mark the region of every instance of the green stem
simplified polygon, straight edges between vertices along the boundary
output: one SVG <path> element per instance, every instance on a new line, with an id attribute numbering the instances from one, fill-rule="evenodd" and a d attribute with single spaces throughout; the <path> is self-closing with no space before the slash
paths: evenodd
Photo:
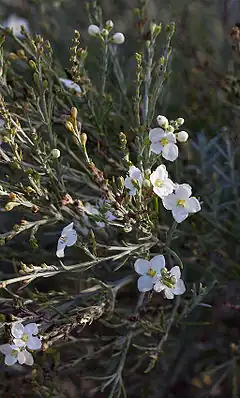
<path id="1" fill-rule="evenodd" d="M 108 43 L 104 43 L 103 63 L 102 83 L 102 86 L 101 91 L 103 95 L 105 93 L 106 81 L 107 77 L 108 63 Z"/>

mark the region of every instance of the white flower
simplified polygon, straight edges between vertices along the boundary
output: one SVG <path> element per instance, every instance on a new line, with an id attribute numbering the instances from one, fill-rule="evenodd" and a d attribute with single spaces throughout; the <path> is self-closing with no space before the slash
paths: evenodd
<path id="1" fill-rule="evenodd" d="M 165 267 L 165 260 L 163 255 L 158 255 L 154 257 L 149 261 L 141 258 L 137 260 L 136 261 L 134 265 L 135 271 L 140 275 L 141 275 L 138 280 L 138 287 L 139 291 L 144 292 L 150 291 L 153 287 L 153 285 L 157 282 L 161 269 Z"/>
<path id="2" fill-rule="evenodd" d="M 0 346 L 0 352 L 2 352 L 5 356 L 5 364 L 9 366 L 13 365 L 18 362 L 21 364 L 25 364 L 31 366 L 32 366 L 34 362 L 32 354 L 25 349 L 22 349 L 15 345 L 5 344 Z"/>
<path id="3" fill-rule="evenodd" d="M 119 32 L 115 33 L 112 37 L 112 41 L 116 44 L 123 44 L 125 40 L 125 38 L 123 34 Z"/>
<path id="4" fill-rule="evenodd" d="M 81 93 L 82 91 L 79 85 L 71 80 L 69 79 L 60 78 L 59 80 L 62 82 L 65 87 L 71 90 L 73 90 L 77 92 L 77 93 Z"/>
<path id="5" fill-rule="evenodd" d="M 138 188 L 142 186 L 143 179 L 142 174 L 139 168 L 135 167 L 136 166 L 131 166 L 129 169 L 129 176 L 126 177 L 124 181 L 124 185 L 129 191 L 129 195 L 131 196 L 135 196 L 137 192 Z"/>
<path id="6" fill-rule="evenodd" d="M 175 146 L 176 141 L 176 137 L 173 133 L 165 132 L 163 129 L 159 128 L 153 128 L 155 129 L 151 129 L 149 133 L 149 137 L 151 141 L 151 151 L 156 154 L 162 154 L 162 155 L 166 160 L 173 161 L 177 159 L 178 155 L 178 148 L 176 144 Z"/>
<path id="7" fill-rule="evenodd" d="M 180 126 L 184 124 L 184 118 L 178 118 L 176 121 L 179 127 Z"/>
<path id="8" fill-rule="evenodd" d="M 66 246 L 69 247 L 75 244 L 77 240 L 77 233 L 74 229 L 73 226 L 73 222 L 72 222 L 64 228 L 63 229 L 60 237 L 58 241 L 56 254 L 58 258 L 63 258 L 64 256 L 64 251 Z"/>
<path id="9" fill-rule="evenodd" d="M 168 120 L 165 116 L 159 115 L 157 117 L 157 122 L 159 125 L 161 127 L 165 129 L 167 129 L 169 125 L 169 121 Z"/>
<path id="10" fill-rule="evenodd" d="M 94 206 L 89 203 L 86 203 L 84 206 L 84 210 L 87 215 L 96 216 L 100 216 L 101 214 L 99 210 Z M 105 227 L 105 223 L 101 221 L 96 221 L 96 225 L 100 228 L 104 228 Z M 86 224 L 87 222 L 89 226 L 88 219 L 88 218 L 85 218 Z"/>
<path id="11" fill-rule="evenodd" d="M 171 210 L 173 216 L 177 223 L 181 223 L 183 221 L 187 218 L 189 214 L 199 212 L 201 208 L 199 201 L 196 197 L 191 197 L 192 191 L 190 185 L 186 184 L 175 185 L 175 192 L 167 196 L 163 197 L 162 202 L 163 200 L 163 205 L 167 210 Z"/>
<path id="12" fill-rule="evenodd" d="M 2 25 L 4 28 L 8 28 L 12 29 L 13 33 L 16 37 L 23 37 L 22 33 L 21 32 L 21 26 L 23 26 L 28 33 L 30 32 L 29 25 L 27 20 L 23 18 L 21 18 L 14 14 L 12 14 L 4 21 Z"/>
<path id="13" fill-rule="evenodd" d="M 188 137 L 188 133 L 185 131 L 180 131 L 176 133 L 176 137 L 179 142 L 183 142 L 182 143 L 187 141 Z"/>
<path id="14" fill-rule="evenodd" d="M 100 33 L 100 28 L 96 25 L 93 24 L 88 27 L 88 31 L 89 35 L 94 37 L 95 36 L 99 35 Z"/>
<path id="15" fill-rule="evenodd" d="M 27 347 L 31 350 L 37 350 L 41 348 L 42 344 L 40 338 L 36 336 L 38 333 L 38 328 L 36 324 L 37 323 L 30 323 L 25 326 L 23 326 L 21 322 L 17 322 L 12 325 L 11 330 L 12 336 L 14 337 L 13 341 L 15 346 L 19 347 L 19 348 L 23 347 L 23 348 Z"/>
<path id="16" fill-rule="evenodd" d="M 153 186 L 153 191 L 161 198 L 168 195 L 172 193 L 174 188 L 174 184 L 171 179 L 168 178 L 168 173 L 164 164 L 157 167 L 157 168 L 150 176 L 150 180 Z"/>
<path id="17" fill-rule="evenodd" d="M 60 149 L 59 151 L 57 148 L 54 148 L 51 152 L 52 157 L 55 159 L 59 158 L 61 155 Z"/>
<path id="18" fill-rule="evenodd" d="M 181 278 L 181 272 L 179 267 L 178 266 L 174 266 L 169 272 L 166 268 L 162 268 L 158 279 L 153 288 L 157 292 L 165 291 L 164 292 L 164 294 L 167 299 L 173 299 L 175 294 L 176 295 L 180 295 L 184 293 L 186 289 L 183 281 Z"/>

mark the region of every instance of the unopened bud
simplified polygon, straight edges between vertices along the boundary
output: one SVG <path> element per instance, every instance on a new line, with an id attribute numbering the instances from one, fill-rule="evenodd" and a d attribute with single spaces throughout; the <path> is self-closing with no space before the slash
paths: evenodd
<path id="1" fill-rule="evenodd" d="M 28 64 L 29 64 L 30 67 L 36 70 L 37 66 L 36 68 L 36 63 L 32 60 L 30 60 Z"/>
<path id="2" fill-rule="evenodd" d="M 173 133 L 175 130 L 173 126 L 171 125 L 169 125 L 167 129 L 169 131 L 167 132 Z"/>
<path id="3" fill-rule="evenodd" d="M 72 107 L 71 110 L 71 115 L 73 118 L 74 119 L 78 118 L 77 117 L 78 112 L 76 107 Z"/>
<path id="4" fill-rule="evenodd" d="M 55 148 L 55 150 L 54 148 L 51 152 L 51 154 L 54 159 L 58 159 L 61 155 L 61 154 L 60 150 Z"/>
<path id="5" fill-rule="evenodd" d="M 159 125 L 161 127 L 165 129 L 168 129 L 169 123 L 168 119 L 165 116 L 159 115 L 157 117 L 157 122 Z"/>
<path id="6" fill-rule="evenodd" d="M 90 25 L 88 28 L 88 31 L 89 35 L 95 37 L 93 36 L 98 36 L 100 33 L 100 28 L 96 25 L 92 25 L 94 24 Z"/>
<path id="7" fill-rule="evenodd" d="M 16 60 L 20 57 L 16 56 L 18 55 L 16 54 L 12 52 L 13 53 L 9 53 L 7 58 L 10 60 Z"/>
<path id="8" fill-rule="evenodd" d="M 184 124 L 184 118 L 178 118 L 176 121 L 179 127 L 180 126 Z"/>
<path id="9" fill-rule="evenodd" d="M 86 146 L 87 138 L 87 134 L 86 133 L 82 133 L 80 136 L 80 138 L 81 142 L 84 147 Z"/>
<path id="10" fill-rule="evenodd" d="M 73 133 L 75 132 L 74 129 L 73 125 L 70 121 L 66 121 L 65 126 L 67 130 Z"/>
<path id="11" fill-rule="evenodd" d="M 101 35 L 105 37 L 107 37 L 109 35 L 109 31 L 106 29 L 102 29 L 101 31 Z"/>
<path id="12" fill-rule="evenodd" d="M 177 133 L 176 132 L 176 137 L 179 142 L 186 142 L 188 138 L 188 133 L 185 131 L 181 131 Z"/>
<path id="13" fill-rule="evenodd" d="M 118 32 L 114 34 L 112 38 L 112 41 L 116 44 L 123 44 L 125 40 L 125 36 L 122 33 Z"/>
<path id="14" fill-rule="evenodd" d="M 112 20 L 108 20 L 107 22 L 106 20 L 106 29 L 108 29 L 110 31 L 114 26 L 113 21 Z"/>

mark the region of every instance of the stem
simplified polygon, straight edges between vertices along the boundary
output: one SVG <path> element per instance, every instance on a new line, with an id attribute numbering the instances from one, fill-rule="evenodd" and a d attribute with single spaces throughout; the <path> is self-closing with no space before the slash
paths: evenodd
<path id="1" fill-rule="evenodd" d="M 176 223 L 178 222 L 174 221 L 171 228 L 168 233 L 166 241 L 166 246 L 168 247 L 170 244 L 173 238 L 173 236 L 178 224 Z"/>
<path id="2" fill-rule="evenodd" d="M 104 43 L 105 48 L 104 46 L 103 63 L 103 67 L 102 82 L 102 86 L 101 91 L 103 95 L 105 92 L 106 82 L 108 66 L 108 43 Z"/>

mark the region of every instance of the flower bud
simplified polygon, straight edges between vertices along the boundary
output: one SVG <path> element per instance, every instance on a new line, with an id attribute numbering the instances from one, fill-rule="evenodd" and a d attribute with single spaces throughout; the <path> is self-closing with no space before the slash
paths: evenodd
<path id="1" fill-rule="evenodd" d="M 71 115 L 73 118 L 74 119 L 78 118 L 77 117 L 78 112 L 76 107 L 72 107 L 71 110 Z"/>
<path id="2" fill-rule="evenodd" d="M 173 126 L 171 125 L 169 125 L 167 129 L 169 131 L 167 132 L 173 133 L 175 130 Z"/>
<path id="3" fill-rule="evenodd" d="M 184 118 L 178 118 L 176 121 L 179 127 L 180 126 L 184 124 Z"/>
<path id="4" fill-rule="evenodd" d="M 80 136 L 80 138 L 81 142 L 84 147 L 86 146 L 87 138 L 87 134 L 86 133 L 82 133 Z"/>
<path id="5" fill-rule="evenodd" d="M 107 22 L 106 20 L 106 29 L 108 29 L 110 31 L 114 26 L 113 21 L 112 20 L 108 20 Z"/>
<path id="6" fill-rule="evenodd" d="M 109 31 L 107 29 L 103 29 L 101 30 L 101 34 L 103 37 L 107 37 L 109 35 Z"/>
<path id="7" fill-rule="evenodd" d="M 179 142 L 186 142 L 188 138 L 188 133 L 185 131 L 181 131 L 177 133 L 176 132 L 176 137 Z"/>
<path id="8" fill-rule="evenodd" d="M 95 37 L 93 36 L 98 36 L 100 33 L 100 28 L 96 25 L 91 25 L 88 27 L 88 31 L 89 35 Z"/>
<path id="9" fill-rule="evenodd" d="M 114 34 L 112 38 L 112 41 L 116 44 L 120 44 L 124 43 L 125 39 L 124 35 L 122 33 L 118 32 Z"/>
<path id="10" fill-rule="evenodd" d="M 168 129 L 169 124 L 168 120 L 165 116 L 159 115 L 157 117 L 157 122 L 159 125 L 161 127 L 165 129 Z"/>
<path id="11" fill-rule="evenodd" d="M 51 152 L 52 157 L 55 159 L 59 158 L 61 154 L 60 150 L 59 150 L 55 148 L 55 150 L 54 148 Z"/>

